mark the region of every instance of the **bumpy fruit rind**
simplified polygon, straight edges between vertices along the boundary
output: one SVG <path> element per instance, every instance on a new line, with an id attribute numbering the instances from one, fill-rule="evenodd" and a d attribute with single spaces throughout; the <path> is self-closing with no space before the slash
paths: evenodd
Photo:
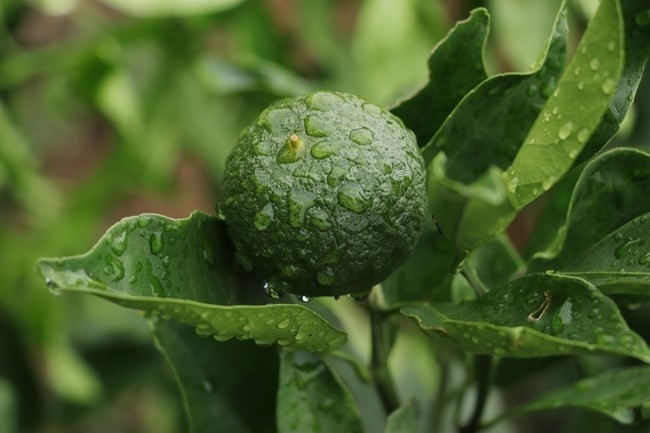
<path id="1" fill-rule="evenodd" d="M 272 290 L 310 297 L 316 296 L 366 293 L 406 260 L 420 233 L 427 210 L 424 163 L 413 134 L 391 113 L 354 95 L 325 91 L 318 91 L 305 96 L 282 100 L 269 106 L 252 125 L 245 129 L 227 161 L 218 210 L 226 222 L 241 264 L 262 274 Z"/>

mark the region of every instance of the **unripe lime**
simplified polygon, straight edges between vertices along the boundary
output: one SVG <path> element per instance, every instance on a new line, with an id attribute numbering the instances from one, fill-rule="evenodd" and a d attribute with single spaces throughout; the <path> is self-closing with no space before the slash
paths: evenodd
<path id="1" fill-rule="evenodd" d="M 226 163 L 219 209 L 223 215 L 241 263 L 261 274 L 275 291 L 292 293 L 307 297 L 366 293 L 406 260 L 420 233 L 427 210 L 424 163 L 413 134 L 399 119 L 387 111 L 354 95 L 319 90 L 305 96 L 282 100 L 265 109 L 256 121 L 244 131 Z"/>

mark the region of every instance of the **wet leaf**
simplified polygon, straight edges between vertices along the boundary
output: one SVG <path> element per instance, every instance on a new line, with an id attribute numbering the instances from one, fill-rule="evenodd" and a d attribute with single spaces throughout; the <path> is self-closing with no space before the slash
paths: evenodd
<path id="1" fill-rule="evenodd" d="M 623 424 L 632 424 L 650 418 L 650 367 L 643 366 L 612 370 L 601 373 L 596 376 L 581 380 L 568 388 L 553 392 L 515 410 L 511 414 L 519 415 L 535 411 L 556 409 L 569 407 L 580 408 L 598 412 L 608 416 Z"/>
<path id="2" fill-rule="evenodd" d="M 88 253 L 80 256 L 39 260 L 36 267 L 54 293 L 74 292 L 93 294 L 129 308 L 139 309 L 166 319 L 174 319 L 196 328 L 196 332 L 202 335 L 212 335 L 218 340 L 223 341 L 231 338 L 252 339 L 263 345 L 277 343 L 285 346 L 319 352 L 334 350 L 346 342 L 346 335 L 311 310 L 301 305 L 285 304 L 265 304 L 271 300 L 265 296 L 261 281 L 255 280 L 254 276 L 236 273 L 232 247 L 224 224 L 215 218 L 196 211 L 189 218 L 177 220 L 158 215 L 148 214 L 127 218 L 112 227 Z"/>
<path id="3" fill-rule="evenodd" d="M 613 301 L 601 293 L 596 287 L 581 279 L 558 275 L 534 274 L 513 281 L 476 300 L 457 304 L 433 304 L 401 308 L 403 313 L 413 318 L 423 331 L 432 337 L 451 343 L 468 352 L 510 357 L 537 357 L 576 354 L 603 353 L 635 357 L 645 362 L 650 362 L 650 349 L 641 337 L 629 329 Z"/>
<path id="4" fill-rule="evenodd" d="M 509 195 L 515 208 L 520 209 L 549 189 L 567 173 L 593 133 L 610 103 L 621 77 L 624 56 L 622 12 L 618 0 L 603 0 L 584 34 L 575 54 L 526 137 L 521 148 L 506 173 L 509 187 Z"/>
<path id="5" fill-rule="evenodd" d="M 650 155 L 637 150 L 621 148 L 605 153 L 588 164 L 579 179 L 574 190 L 562 237 L 558 242 L 558 246 L 538 253 L 531 267 L 536 270 L 552 269 L 587 279 L 607 293 L 637 294 L 650 295 L 650 200 L 644 199 L 650 196 Z"/>
<path id="6" fill-rule="evenodd" d="M 429 81 L 419 92 L 393 109 L 392 112 L 403 120 L 406 126 L 416 134 L 418 145 L 423 146 L 430 140 L 449 114 L 465 95 L 487 77 L 483 64 L 483 54 L 488 32 L 489 18 L 487 10 L 479 8 L 472 11 L 467 19 L 459 22 L 455 26 L 434 48 L 428 60 Z"/>
<path id="7" fill-rule="evenodd" d="M 170 365 L 180 388 L 189 425 L 189 431 L 193 433 L 211 433 L 217 431 L 251 433 L 274 432 L 273 424 L 277 383 L 275 379 L 279 365 L 277 351 L 271 348 L 260 348 L 249 342 L 231 341 L 220 344 L 197 335 L 192 328 L 175 322 L 153 319 L 151 323 L 156 344 Z M 248 416 L 249 410 L 255 410 L 257 416 Z"/>
<path id="8" fill-rule="evenodd" d="M 502 173 L 513 161 L 525 137 L 561 75 L 566 59 L 566 42 L 567 34 L 566 11 L 563 5 L 558 13 L 552 33 L 538 61 L 529 72 L 496 75 L 484 81 L 465 96 L 423 150 L 424 159 L 428 166 L 427 188 L 431 209 L 445 235 L 451 238 L 459 251 L 472 249 L 488 241 L 504 230 L 516 214 L 509 198 L 511 185 L 505 181 Z"/>
<path id="9" fill-rule="evenodd" d="M 281 357 L 280 380 L 280 388 L 278 394 L 277 416 L 278 428 L 278 433 L 292 433 L 313 432 L 332 433 L 347 432 L 354 433 L 363 431 L 359 413 L 349 391 L 324 361 L 304 352 L 290 353 L 284 352 Z"/>
<path id="10" fill-rule="evenodd" d="M 619 130 L 624 119 L 633 103 L 636 92 L 642 77 L 644 69 L 650 55 L 650 25 L 642 25 L 638 17 L 642 17 L 647 12 L 648 4 L 646 0 L 626 0 L 621 2 L 624 25 L 624 44 L 625 52 L 623 70 L 613 97 L 605 114 L 580 155 L 575 162 L 574 167 L 591 158 L 605 146 Z"/>

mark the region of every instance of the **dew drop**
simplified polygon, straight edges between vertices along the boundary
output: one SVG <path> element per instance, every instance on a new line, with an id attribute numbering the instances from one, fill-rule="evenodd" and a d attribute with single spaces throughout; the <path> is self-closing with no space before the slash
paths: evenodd
<path id="1" fill-rule="evenodd" d="M 344 101 L 341 97 L 336 94 L 331 92 L 322 91 L 312 92 L 309 96 L 304 100 L 311 110 L 328 111 L 333 111 L 340 107 Z"/>
<path id="2" fill-rule="evenodd" d="M 56 283 L 52 280 L 50 278 L 46 277 L 44 281 L 50 293 L 56 296 L 62 295 L 63 291 L 61 287 Z"/>
<path id="3" fill-rule="evenodd" d="M 264 285 L 264 289 L 268 296 L 273 299 L 277 299 L 281 297 L 281 293 L 272 286 L 269 282 L 265 282 Z"/>
<path id="4" fill-rule="evenodd" d="M 613 91 L 615 87 L 615 81 L 609 78 L 601 85 L 601 88 L 602 92 L 606 95 L 610 95 Z"/>
<path id="5" fill-rule="evenodd" d="M 595 72 L 596 71 L 599 69 L 600 65 L 600 61 L 598 58 L 594 58 L 590 60 L 589 65 L 590 70 Z"/>
<path id="6" fill-rule="evenodd" d="M 137 224 L 139 227 L 144 228 L 150 225 L 152 221 L 152 217 L 145 215 L 141 215 L 138 217 Z"/>
<path id="7" fill-rule="evenodd" d="M 122 256 L 126 252 L 128 243 L 127 236 L 127 231 L 122 231 L 114 237 L 111 247 L 114 254 L 118 256 Z"/>
<path id="8" fill-rule="evenodd" d="M 250 323 L 248 323 L 246 324 L 241 328 L 246 332 L 250 332 L 252 329 L 252 327 Z"/>
<path id="9" fill-rule="evenodd" d="M 508 188 L 509 192 L 514 193 L 516 190 L 519 184 L 519 178 L 517 177 L 513 177 L 508 183 Z"/>
<path id="10" fill-rule="evenodd" d="M 589 139 L 590 135 L 590 133 L 588 129 L 584 128 L 578 132 L 577 137 L 578 142 L 584 144 Z"/>
<path id="11" fill-rule="evenodd" d="M 366 128 L 361 128 L 353 130 L 349 133 L 349 139 L 355 143 L 361 145 L 368 145 L 372 143 L 374 137 L 372 131 Z"/>
<path id="12" fill-rule="evenodd" d="M 560 140 L 564 140 L 568 138 L 572 133 L 574 128 L 574 124 L 571 121 L 567 122 L 559 129 L 558 133 L 558 137 Z"/>
<path id="13" fill-rule="evenodd" d="M 612 40 L 608 42 L 607 49 L 608 51 L 613 52 L 615 50 L 616 46 L 616 42 Z"/>
<path id="14" fill-rule="evenodd" d="M 544 191 L 548 191 L 555 183 L 556 181 L 556 177 L 554 176 L 550 176 L 542 182 L 542 187 Z"/>
<path id="15" fill-rule="evenodd" d="M 639 258 L 638 261 L 639 264 L 644 265 L 650 263 L 650 251 Z"/>
<path id="16" fill-rule="evenodd" d="M 159 254 L 162 250 L 163 249 L 162 234 L 161 232 L 152 232 L 149 239 L 149 244 L 151 253 L 155 255 Z"/>
<path id="17" fill-rule="evenodd" d="M 276 325 L 278 329 L 285 329 L 289 326 L 290 322 L 289 319 L 285 319 L 277 323 L 277 325 Z"/>
<path id="18" fill-rule="evenodd" d="M 311 299 L 310 297 L 303 295 L 299 295 L 298 298 L 300 301 L 306 303 L 310 301 Z"/>
<path id="19" fill-rule="evenodd" d="M 376 105 L 369 103 L 364 103 L 362 107 L 362 111 L 368 114 L 377 115 L 381 114 L 382 110 L 381 108 Z"/>
<path id="20" fill-rule="evenodd" d="M 540 88 L 540 95 L 545 98 L 546 98 L 550 97 L 552 93 L 555 88 L 556 83 L 554 77 L 551 77 L 550 79 L 544 82 Z"/>
<path id="21" fill-rule="evenodd" d="M 633 248 L 644 244 L 644 240 L 641 238 L 634 239 L 629 239 L 617 247 L 614 254 L 617 259 L 622 259 L 628 255 L 632 250 Z"/>
<path id="22" fill-rule="evenodd" d="M 538 90 L 538 88 L 536 84 L 530 84 L 527 90 L 527 95 L 529 96 L 533 96 L 537 94 Z"/>
<path id="23" fill-rule="evenodd" d="M 296 341 L 301 341 L 308 337 L 308 336 L 309 335 L 301 330 L 297 332 L 294 337 Z"/>
<path id="24" fill-rule="evenodd" d="M 577 89 L 579 90 L 583 90 L 584 88 L 584 83 L 583 81 L 579 81 L 577 84 Z"/>
<path id="25" fill-rule="evenodd" d="M 579 152 L 579 150 L 574 148 L 569 151 L 568 156 L 570 159 L 574 159 L 578 156 Z"/>

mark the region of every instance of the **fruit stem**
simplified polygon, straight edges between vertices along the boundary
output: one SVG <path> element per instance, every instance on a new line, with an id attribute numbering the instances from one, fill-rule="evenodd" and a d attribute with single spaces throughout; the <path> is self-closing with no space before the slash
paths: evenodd
<path id="1" fill-rule="evenodd" d="M 488 292 L 487 288 L 480 279 L 476 271 L 469 261 L 467 259 L 462 268 L 461 273 L 473 289 L 478 299 Z"/>
<path id="2" fill-rule="evenodd" d="M 370 319 L 372 344 L 372 348 L 370 370 L 386 414 L 389 414 L 399 407 L 399 401 L 392 377 L 388 365 L 388 357 L 395 338 L 396 330 L 394 322 L 391 320 L 392 316 L 389 312 L 382 310 L 376 301 L 377 296 L 371 296 L 368 302 L 368 308 Z M 381 286 L 375 286 L 373 293 L 376 291 L 381 291 Z"/>
<path id="3" fill-rule="evenodd" d="M 490 388 L 493 382 L 496 369 L 496 365 L 495 358 L 489 355 L 475 355 L 475 361 L 477 388 L 477 395 L 473 411 L 471 416 L 467 423 L 459 429 L 459 433 L 474 433 L 482 429 L 481 420 L 485 407 L 489 393 Z"/>

